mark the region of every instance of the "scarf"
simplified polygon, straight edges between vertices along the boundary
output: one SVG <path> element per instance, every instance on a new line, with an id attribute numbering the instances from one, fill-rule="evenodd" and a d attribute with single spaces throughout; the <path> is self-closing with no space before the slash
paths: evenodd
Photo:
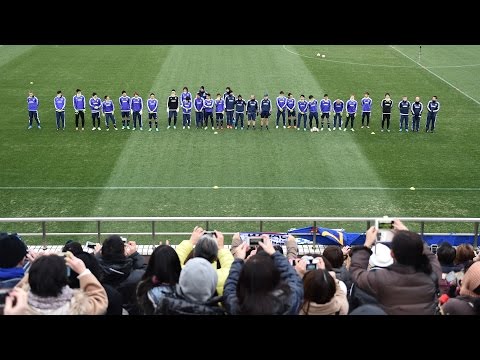
<path id="1" fill-rule="evenodd" d="M 472 291 L 480 286 L 480 262 L 474 262 L 468 269 L 463 278 L 460 291 L 460 295 L 465 296 L 480 297 L 480 296 Z"/>
<path id="2" fill-rule="evenodd" d="M 34 308 L 40 310 L 53 310 L 58 309 L 70 303 L 71 300 L 74 294 L 73 290 L 68 286 L 64 286 L 61 292 L 58 296 L 54 297 L 43 297 L 36 295 L 30 291 L 28 294 L 28 304 Z"/>
<path id="3" fill-rule="evenodd" d="M 0 281 L 2 280 L 6 280 L 18 278 L 23 278 L 25 272 L 23 268 L 19 267 L 15 267 L 11 268 L 0 268 Z"/>

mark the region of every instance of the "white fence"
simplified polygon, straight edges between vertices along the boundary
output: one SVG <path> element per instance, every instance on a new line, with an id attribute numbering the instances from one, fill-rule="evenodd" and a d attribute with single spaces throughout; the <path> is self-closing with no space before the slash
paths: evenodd
<path id="1" fill-rule="evenodd" d="M 53 237 L 60 236 L 64 237 L 71 236 L 96 236 L 99 243 L 102 237 L 120 233 L 122 235 L 134 235 L 151 236 L 152 240 L 152 244 L 156 244 L 156 236 L 169 236 L 182 235 L 189 236 L 192 232 L 162 232 L 157 230 L 160 223 L 169 222 L 189 222 L 193 224 L 202 226 L 207 230 L 212 230 L 209 225 L 213 222 L 254 222 L 258 223 L 258 231 L 262 233 L 265 223 L 270 222 L 284 222 L 292 224 L 301 222 L 314 227 L 319 226 L 326 222 L 347 223 L 357 222 L 364 223 L 367 230 L 375 221 L 376 217 L 44 217 L 46 218 L 0 218 L 0 223 L 37 223 L 41 225 L 41 232 L 23 232 L 20 228 L 15 230 L 22 236 L 42 236 L 43 245 L 47 247 L 47 237 Z M 471 224 L 472 232 L 468 233 L 457 233 L 456 235 L 474 235 L 474 246 L 477 247 L 480 218 L 443 218 L 397 217 L 404 222 L 414 222 L 420 224 L 420 234 L 437 235 L 448 235 L 448 233 L 424 233 L 425 223 L 467 223 Z M 102 222 L 141 222 L 150 224 L 152 230 L 148 232 L 128 232 L 120 231 L 112 233 L 102 231 Z M 48 232 L 48 224 L 59 222 L 66 223 L 96 223 L 96 232 Z M 313 238 L 316 245 L 316 233 Z M 226 236 L 234 233 L 225 232 Z M 249 228 L 248 231 L 255 230 Z"/>

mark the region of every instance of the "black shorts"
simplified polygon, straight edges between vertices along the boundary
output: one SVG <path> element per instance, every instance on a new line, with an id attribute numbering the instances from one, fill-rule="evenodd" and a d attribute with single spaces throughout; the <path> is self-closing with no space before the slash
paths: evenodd
<path id="1" fill-rule="evenodd" d="M 295 117 L 296 115 L 296 111 L 294 110 L 288 110 L 288 117 Z"/>
<path id="2" fill-rule="evenodd" d="M 270 115 L 271 114 L 267 111 L 262 111 L 261 114 L 261 118 L 268 118 Z"/>
<path id="3" fill-rule="evenodd" d="M 330 113 L 322 113 L 321 118 L 322 119 L 324 119 L 326 117 L 328 120 L 329 118 Z"/>
<path id="4" fill-rule="evenodd" d="M 100 117 L 100 113 L 92 113 L 92 119 L 99 119 Z"/>
<path id="5" fill-rule="evenodd" d="M 156 121 L 157 117 L 157 113 L 149 113 L 148 115 L 148 119 L 155 119 Z"/>
<path id="6" fill-rule="evenodd" d="M 216 113 L 216 120 L 223 120 L 224 116 L 223 117 L 223 113 Z"/>
<path id="7" fill-rule="evenodd" d="M 130 111 L 121 111 L 121 117 L 124 118 L 129 118 L 130 116 Z"/>

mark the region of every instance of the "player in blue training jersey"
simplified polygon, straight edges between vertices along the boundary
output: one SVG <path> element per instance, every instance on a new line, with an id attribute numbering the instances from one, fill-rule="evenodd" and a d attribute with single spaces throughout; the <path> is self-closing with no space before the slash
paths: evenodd
<path id="1" fill-rule="evenodd" d="M 133 126 L 132 130 L 136 130 L 137 119 L 138 119 L 139 129 L 143 130 L 142 114 L 143 112 L 143 100 L 136 91 L 135 93 L 134 91 L 134 95 L 131 99 L 131 109 L 133 120 Z"/>
<path id="2" fill-rule="evenodd" d="M 253 130 L 255 130 L 256 118 L 257 115 L 258 117 L 259 106 L 258 102 L 255 98 L 255 95 L 252 94 L 249 101 L 247 103 L 247 131 L 250 127 L 250 125 L 253 125 Z"/>
<path id="3" fill-rule="evenodd" d="M 361 128 L 364 128 L 365 123 L 364 121 L 366 117 L 366 127 L 369 128 L 370 117 L 371 113 L 372 105 L 372 100 L 369 96 L 369 92 L 365 92 L 364 96 L 361 101 L 362 107 L 362 124 Z"/>
<path id="4" fill-rule="evenodd" d="M 350 121 L 351 125 L 351 131 L 353 132 L 355 131 L 353 127 L 354 125 L 354 121 L 357 110 L 358 104 L 353 94 L 352 94 L 350 98 L 346 103 L 346 118 L 344 132 L 345 130 L 346 132 L 349 121 Z"/>
<path id="5" fill-rule="evenodd" d="M 82 130 L 83 131 L 84 129 L 85 119 L 86 103 L 85 98 L 82 94 L 80 89 L 76 89 L 76 95 L 73 96 L 73 104 L 75 115 L 75 119 L 76 129 L 78 132 L 79 122 L 79 118 L 81 118 Z"/>
<path id="6" fill-rule="evenodd" d="M 123 89 L 122 94 L 119 98 L 119 104 L 121 113 L 122 123 L 122 130 L 126 128 L 130 130 L 130 126 L 131 104 L 131 99 L 127 94 L 125 90 L 124 91 Z"/>
<path id="7" fill-rule="evenodd" d="M 278 129 L 279 122 L 280 116 L 282 117 L 283 121 L 283 128 L 286 128 L 286 119 L 285 115 L 286 111 L 286 105 L 287 99 L 285 96 L 283 91 L 280 91 L 279 95 L 276 99 L 277 112 L 276 119 L 276 128 Z"/>
<path id="8" fill-rule="evenodd" d="M 202 127 L 203 125 L 203 119 L 204 111 L 203 113 L 204 107 L 204 100 L 199 92 L 196 92 L 196 97 L 193 102 L 193 107 L 195 112 L 196 122 L 196 128 L 198 129 Z"/>
<path id="9" fill-rule="evenodd" d="M 211 97 L 210 93 L 206 93 L 205 96 L 206 96 L 204 100 L 204 120 L 205 130 L 209 129 L 208 128 L 208 120 L 210 117 L 211 123 L 211 129 L 214 130 L 213 107 L 215 106 L 214 101 Z"/>
<path id="10" fill-rule="evenodd" d="M 400 112 L 400 127 L 399 131 L 402 132 L 402 125 L 405 132 L 408 132 L 409 123 L 409 114 L 411 106 L 410 102 L 408 101 L 407 96 L 403 96 L 401 101 L 398 103 L 398 107 Z"/>
<path id="11" fill-rule="evenodd" d="M 322 114 L 321 117 L 321 129 L 319 130 L 323 131 L 324 125 L 324 118 L 328 119 L 327 120 L 327 123 L 328 131 L 331 131 L 330 124 L 329 116 L 332 109 L 332 105 L 331 101 L 328 97 L 328 94 L 324 94 L 324 98 L 320 101 L 320 109 Z"/>
<path id="12" fill-rule="evenodd" d="M 180 100 L 181 104 L 184 100 L 186 100 L 187 97 L 190 97 L 190 100 L 192 100 L 192 95 L 189 91 L 188 87 L 184 87 L 181 94 Z"/>
<path id="13" fill-rule="evenodd" d="M 418 132 L 419 130 L 421 117 L 423 110 L 423 105 L 420 101 L 420 97 L 416 96 L 415 100 L 416 101 L 411 104 L 412 122 L 412 132 Z"/>
<path id="14" fill-rule="evenodd" d="M 308 106 L 309 112 L 309 121 L 310 129 L 312 129 L 313 121 L 314 117 L 315 118 L 316 124 L 316 128 L 320 127 L 319 126 L 318 109 L 318 100 L 315 99 L 313 95 L 310 95 L 309 98 Z"/>
<path id="15" fill-rule="evenodd" d="M 223 123 L 225 108 L 225 102 L 224 98 L 222 98 L 220 93 L 217 93 L 216 98 L 214 102 L 216 119 L 216 129 L 223 129 Z"/>
<path id="16" fill-rule="evenodd" d="M 155 129 L 158 133 L 159 130 L 158 125 L 158 120 L 157 116 L 158 110 L 158 101 L 155 97 L 155 93 L 151 93 L 149 98 L 147 101 L 147 105 L 149 124 L 149 131 L 152 131 L 152 120 L 154 120 L 155 124 Z"/>
<path id="17" fill-rule="evenodd" d="M 338 129 L 342 131 L 342 115 L 344 108 L 344 102 L 340 99 L 336 99 L 333 105 L 334 118 L 333 119 L 333 129 L 335 132 L 337 125 L 337 119 L 338 121 Z"/>
<path id="18" fill-rule="evenodd" d="M 287 98 L 286 104 L 286 108 L 288 115 L 288 124 L 287 128 L 292 128 L 292 123 L 294 129 L 296 126 L 296 110 L 295 112 L 296 105 L 296 101 L 292 93 L 288 93 Z"/>
<path id="19" fill-rule="evenodd" d="M 298 109 L 298 113 L 297 130 L 300 130 L 301 123 L 302 117 L 304 121 L 304 123 L 303 121 L 304 127 L 304 131 L 306 131 L 307 123 L 308 102 L 308 101 L 305 100 L 305 97 L 302 93 L 299 100 L 297 104 Z"/>
<path id="20" fill-rule="evenodd" d="M 102 103 L 102 111 L 105 118 L 106 131 L 109 131 L 109 125 L 110 121 L 111 121 L 115 130 L 118 130 L 116 126 L 116 121 L 114 115 L 114 103 L 110 98 L 108 95 L 106 95 L 103 102 Z"/>
<path id="21" fill-rule="evenodd" d="M 27 106 L 29 118 L 29 122 L 28 129 L 31 129 L 32 127 L 33 122 L 33 118 L 35 118 L 37 124 L 37 128 L 41 130 L 40 122 L 38 114 L 39 102 L 38 98 L 34 95 L 32 91 L 30 91 L 28 96 L 27 99 Z"/>
<path id="22" fill-rule="evenodd" d="M 264 123 L 266 125 L 266 129 L 269 130 L 268 125 L 269 116 L 271 115 L 272 107 L 271 101 L 268 97 L 268 93 L 265 93 L 263 98 L 260 103 L 260 107 L 261 125 L 261 131 L 263 128 Z"/>
<path id="23" fill-rule="evenodd" d="M 189 130 L 190 129 L 191 123 L 191 113 L 193 104 L 192 103 L 190 96 L 187 95 L 181 104 L 183 115 L 183 128 L 184 130 L 187 126 Z"/>
<path id="24" fill-rule="evenodd" d="M 431 98 L 433 99 L 428 102 L 427 107 L 428 112 L 427 113 L 426 128 L 426 132 L 429 132 L 429 128 L 432 133 L 434 132 L 438 111 L 440 110 L 440 104 L 436 95 Z"/>
<path id="25" fill-rule="evenodd" d="M 96 92 L 92 92 L 92 96 L 89 100 L 89 102 L 92 118 L 92 126 L 93 124 L 92 131 L 93 131 L 97 129 L 100 131 L 101 130 L 100 123 L 100 115 L 102 103 L 101 99 L 98 97 Z M 95 125 L 95 120 L 97 120 L 97 128 Z"/>
<path id="26" fill-rule="evenodd" d="M 56 124 L 57 130 L 59 130 L 61 125 L 63 131 L 64 129 L 65 131 L 65 112 L 66 100 L 64 96 L 63 97 L 62 92 L 61 90 L 57 91 L 57 95 L 54 99 L 54 104 L 56 115 Z"/>

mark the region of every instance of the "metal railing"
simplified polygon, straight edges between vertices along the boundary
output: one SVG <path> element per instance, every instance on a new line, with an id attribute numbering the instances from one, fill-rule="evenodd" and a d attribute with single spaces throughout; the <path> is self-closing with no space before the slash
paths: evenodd
<path id="1" fill-rule="evenodd" d="M 204 225 L 205 230 L 211 230 L 209 225 L 213 222 L 257 222 L 259 232 L 263 232 L 265 222 L 283 222 L 294 223 L 303 222 L 317 228 L 317 224 L 328 222 L 346 223 L 351 222 L 362 222 L 366 224 L 366 230 L 380 217 L 44 217 L 34 217 L 30 218 L 0 218 L 0 223 L 37 223 L 41 225 L 41 232 L 22 232 L 20 228 L 15 230 L 22 236 L 41 236 L 44 245 L 47 246 L 47 236 L 96 236 L 98 241 L 101 242 L 101 237 L 115 234 L 152 236 L 152 244 L 156 244 L 156 236 L 161 236 L 190 235 L 192 232 L 158 232 L 157 227 L 158 223 L 171 222 L 190 222 L 199 225 Z M 472 223 L 472 233 L 457 233 L 457 235 L 474 235 L 474 246 L 477 248 L 480 218 L 437 218 L 427 217 L 423 218 L 417 217 L 393 217 L 405 222 L 414 222 L 420 224 L 420 235 L 433 235 L 433 233 L 425 233 L 425 223 Z M 151 231 L 147 232 L 129 232 L 119 231 L 114 233 L 110 232 L 102 232 L 102 222 L 143 222 L 151 224 Z M 92 222 L 96 224 L 96 232 L 47 232 L 47 223 L 56 223 L 58 222 Z M 313 235 L 313 243 L 316 244 L 316 232 Z M 234 234 L 230 232 L 223 233 L 229 235 Z M 442 235 L 449 235 L 449 233 L 442 233 Z"/>

